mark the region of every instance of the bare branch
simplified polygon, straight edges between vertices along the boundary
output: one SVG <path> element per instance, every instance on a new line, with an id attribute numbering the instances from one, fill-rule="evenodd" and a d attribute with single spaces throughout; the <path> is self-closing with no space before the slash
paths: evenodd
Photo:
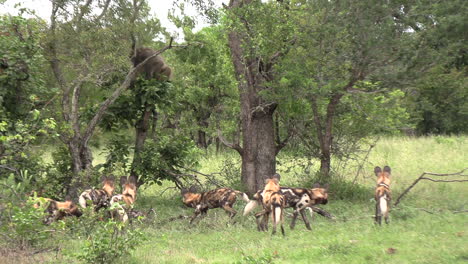
<path id="1" fill-rule="evenodd" d="M 111 1 L 112 0 L 107 0 L 104 5 L 101 13 L 96 19 L 96 21 L 100 21 L 107 11 L 109 5 Z"/>
<path id="2" fill-rule="evenodd" d="M 442 174 L 433 173 L 427 172 L 422 173 L 403 193 L 399 196 L 394 204 L 395 207 L 399 204 L 401 199 L 421 180 L 427 180 L 435 182 L 463 182 L 468 181 L 468 180 L 436 180 L 429 178 L 423 176 L 428 175 L 443 177 L 452 176 L 468 176 L 468 175 L 463 174 L 468 168 L 466 168 L 461 171 L 456 173 Z"/>
<path id="3" fill-rule="evenodd" d="M 236 150 L 241 156 L 243 155 L 243 151 L 242 147 L 238 144 L 230 143 L 222 136 L 222 133 L 220 129 L 217 130 L 218 136 L 218 137 L 223 144 L 228 147 Z"/>

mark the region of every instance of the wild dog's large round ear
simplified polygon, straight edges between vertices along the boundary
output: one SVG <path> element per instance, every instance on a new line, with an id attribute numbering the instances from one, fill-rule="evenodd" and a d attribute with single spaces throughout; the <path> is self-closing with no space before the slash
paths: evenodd
<path id="1" fill-rule="evenodd" d="M 107 181 L 112 185 L 114 185 L 115 180 L 115 176 L 111 174 L 112 175 L 107 176 Z"/>
<path id="2" fill-rule="evenodd" d="M 327 183 L 322 187 L 327 191 L 328 191 L 329 187 L 329 183 Z"/>
<path id="3" fill-rule="evenodd" d="M 389 166 L 385 166 L 383 170 L 385 171 L 383 172 L 387 172 L 390 176 L 391 172 L 391 168 Z"/>
<path id="4" fill-rule="evenodd" d="M 312 186 L 312 188 L 320 188 L 320 183 L 314 183 Z"/>
<path id="5" fill-rule="evenodd" d="M 121 176 L 120 181 L 120 185 L 125 185 L 127 182 L 127 177 L 125 176 Z"/>
<path id="6" fill-rule="evenodd" d="M 100 177 L 100 182 L 103 182 L 107 180 L 107 176 L 103 175 Z"/>
<path id="7" fill-rule="evenodd" d="M 137 183 L 137 178 L 134 176 L 129 176 L 128 179 L 128 183 L 136 185 Z"/>
<path id="8" fill-rule="evenodd" d="M 279 182 L 281 177 L 280 174 L 276 173 L 275 173 L 272 177 L 271 175 L 271 179 L 277 179 Z"/>
<path id="9" fill-rule="evenodd" d="M 374 169 L 374 172 L 377 177 L 378 175 L 378 174 L 382 172 L 381 168 L 378 166 L 377 165 Z"/>
<path id="10" fill-rule="evenodd" d="M 66 195 L 65 197 L 65 201 L 72 201 L 71 196 L 70 195 Z"/>
<path id="11" fill-rule="evenodd" d="M 195 185 L 191 185 L 188 191 L 189 192 L 193 193 L 197 193 L 198 189 Z"/>
<path id="12" fill-rule="evenodd" d="M 188 189 L 187 189 L 184 187 L 183 186 L 180 190 L 182 196 L 183 195 L 185 194 L 188 193 Z"/>

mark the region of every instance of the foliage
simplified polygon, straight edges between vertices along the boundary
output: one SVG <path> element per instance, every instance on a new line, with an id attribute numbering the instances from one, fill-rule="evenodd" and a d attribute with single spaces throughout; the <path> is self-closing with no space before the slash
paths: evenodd
<path id="1" fill-rule="evenodd" d="M 91 221 L 93 224 L 89 227 L 91 231 L 88 234 L 79 251 L 67 254 L 79 260 L 90 263 L 110 263 L 120 259 L 128 255 L 145 240 L 145 236 L 140 229 L 122 222 L 110 219 L 102 221 L 96 221 L 89 218 L 85 219 L 79 219 L 83 222 Z M 97 216 L 92 214 L 94 218 Z"/>
<path id="2" fill-rule="evenodd" d="M 184 169 L 194 167 L 197 163 L 197 158 L 200 154 L 199 150 L 195 146 L 192 141 L 179 135 L 159 135 L 156 140 L 148 139 L 145 144 L 145 148 L 141 154 L 141 164 L 137 165 L 136 170 L 143 181 L 150 184 L 154 183 L 161 184 L 163 179 L 175 180 Z"/>
<path id="3" fill-rule="evenodd" d="M 54 227 L 44 225 L 45 215 L 45 206 L 48 202 L 43 198 L 37 197 L 35 193 L 30 192 L 35 186 L 34 182 L 35 177 L 27 171 L 21 171 L 17 180 L 12 173 L 8 178 L 0 179 L 0 184 L 2 187 L 0 193 L 0 225 L 0 233 L 9 247 L 16 247 L 23 251 L 31 247 L 40 248 L 45 247 L 44 243 L 51 238 L 53 233 L 51 231 Z M 37 207 L 36 204 L 41 204 L 42 206 Z M 31 197 L 27 194 L 33 194 Z"/>
<path id="4" fill-rule="evenodd" d="M 4 15 L 0 17 L 0 46 L 5 47 L 0 50 L 0 88 L 0 115 L 1 119 L 10 118 L 14 120 L 23 118 L 31 111 L 46 103 L 46 102 L 56 91 L 47 87 L 45 84 L 47 74 L 43 65 L 47 63 L 42 52 L 40 40 L 43 36 L 41 31 L 44 25 L 41 20 L 33 19 L 27 19 L 20 16 L 10 16 Z"/>
<path id="5" fill-rule="evenodd" d="M 236 111 L 238 107 L 237 102 L 238 98 L 236 86 L 234 79 L 232 66 L 227 48 L 225 44 L 224 27 L 220 26 L 213 26 L 194 33 L 186 33 L 185 40 L 189 43 L 189 47 L 175 51 L 174 66 L 177 75 L 174 81 L 177 91 L 176 100 L 183 103 L 172 106 L 174 113 L 185 113 L 180 118 L 182 122 L 185 133 L 199 133 L 199 131 L 205 133 L 208 139 L 216 137 L 216 128 L 221 126 L 226 129 L 227 135 L 235 131 L 237 116 Z M 200 147 L 206 148 L 208 144 L 205 145 L 200 139 L 195 139 Z"/>
<path id="6" fill-rule="evenodd" d="M 417 124 L 416 128 L 420 135 L 435 134 L 468 133 L 468 103 L 466 99 L 468 96 L 468 91 L 466 88 L 468 84 L 468 78 L 465 72 L 454 69 L 448 70 L 441 67 L 436 67 L 415 83 L 415 89 L 407 94 L 413 108 L 412 114 L 413 118 L 417 120 Z"/>

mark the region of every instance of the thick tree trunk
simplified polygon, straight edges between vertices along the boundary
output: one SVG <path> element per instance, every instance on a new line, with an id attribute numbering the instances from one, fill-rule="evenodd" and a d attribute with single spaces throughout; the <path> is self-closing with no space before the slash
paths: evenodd
<path id="1" fill-rule="evenodd" d="M 244 120 L 242 121 L 243 133 L 242 171 L 242 175 L 241 179 L 243 184 L 247 187 L 249 193 L 254 193 L 264 187 L 265 180 L 275 174 L 276 170 L 276 146 L 274 138 L 273 114 L 277 105 L 272 103 L 272 105 L 260 111 L 256 111 Z"/>
<path id="2" fill-rule="evenodd" d="M 89 171 L 92 167 L 92 156 L 91 149 L 87 146 L 81 146 L 82 140 L 73 140 L 68 143 L 68 147 L 71 157 L 72 165 L 71 169 L 72 171 L 72 176 L 69 180 L 69 182 L 65 183 L 68 195 L 72 197 L 77 197 L 79 189 L 83 187 L 83 183 L 88 182 L 89 184 L 90 180 L 88 176 L 84 179 L 81 178 L 83 171 Z"/>
<path id="3" fill-rule="evenodd" d="M 261 96 L 261 92 L 268 89 L 268 83 L 274 80 L 272 68 L 274 64 L 280 56 L 284 55 L 283 51 L 276 52 L 269 58 L 263 58 L 259 57 L 255 50 L 253 41 L 249 35 L 243 32 L 230 31 L 228 35 L 228 42 L 234 67 L 236 78 L 238 82 L 238 88 L 240 96 L 241 112 L 242 148 L 238 143 L 232 144 L 225 142 L 222 137 L 219 137 L 222 142 L 228 146 L 237 150 L 242 158 L 242 172 L 241 179 L 250 194 L 254 193 L 258 190 L 263 188 L 265 179 L 272 176 L 276 173 L 276 155 L 285 144 L 287 140 L 281 142 L 275 135 L 274 121 L 273 116 L 277 106 L 277 102 L 267 101 Z M 229 4 L 229 9 L 235 9 L 251 3 L 251 0 L 231 0 Z M 239 22 L 243 24 L 247 33 L 252 28 L 248 21 L 239 18 Z"/>

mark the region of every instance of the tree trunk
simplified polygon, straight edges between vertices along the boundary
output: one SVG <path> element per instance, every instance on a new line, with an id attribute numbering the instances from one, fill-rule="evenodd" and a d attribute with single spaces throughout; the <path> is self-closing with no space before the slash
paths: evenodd
<path id="1" fill-rule="evenodd" d="M 134 154 L 131 171 L 131 176 L 138 180 L 138 175 L 136 171 L 136 167 L 141 161 L 141 152 L 143 151 L 144 143 L 147 137 L 147 133 L 149 128 L 151 114 L 152 114 L 153 110 L 150 105 L 146 104 L 145 109 L 142 114 L 140 118 L 136 123 L 135 128 L 136 134 Z"/>
<path id="2" fill-rule="evenodd" d="M 267 101 L 261 96 L 261 92 L 269 89 L 268 83 L 274 80 L 272 68 L 279 57 L 286 54 L 282 51 L 274 53 L 270 58 L 265 58 L 259 57 L 254 48 L 254 44 L 252 39 L 247 33 L 232 31 L 228 33 L 228 42 L 234 67 L 236 78 L 238 82 L 238 88 L 240 96 L 242 139 L 242 148 L 238 143 L 232 144 L 225 142 L 222 137 L 219 137 L 222 142 L 228 146 L 237 150 L 241 156 L 242 160 L 242 172 L 241 179 L 250 194 L 255 193 L 258 189 L 263 189 L 265 179 L 270 177 L 276 173 L 276 155 L 281 149 L 285 145 L 286 141 L 275 140 L 275 131 L 273 115 L 277 107 L 277 102 Z M 235 9 L 253 2 L 249 0 L 231 0 L 229 4 L 229 9 Z M 251 28 L 249 22 L 244 19 L 239 19 L 239 22 L 243 24 L 248 33 Z"/>
<path id="3" fill-rule="evenodd" d="M 198 135 L 197 140 L 197 146 L 204 149 L 207 149 L 208 146 L 206 138 L 206 133 L 202 130 L 198 130 L 197 135 Z"/>
<path id="4" fill-rule="evenodd" d="M 242 120 L 243 135 L 242 133 L 243 141 L 242 164 L 242 175 L 241 179 L 243 184 L 247 187 L 248 192 L 252 194 L 258 190 L 263 189 L 265 180 L 276 173 L 276 146 L 274 137 L 273 114 L 276 108 L 276 104 L 274 104 L 263 111 L 254 112 Z"/>
<path id="5" fill-rule="evenodd" d="M 77 197 L 79 189 L 82 187 L 84 182 L 90 182 L 91 180 L 87 174 L 85 179 L 82 179 L 80 174 L 84 171 L 88 172 L 92 167 L 92 158 L 91 149 L 87 146 L 81 145 L 82 141 L 81 138 L 77 140 L 71 140 L 68 144 L 68 148 L 71 156 L 72 166 L 72 176 L 66 184 L 67 194 L 73 197 Z"/>
<path id="6" fill-rule="evenodd" d="M 342 93 L 335 93 L 331 97 L 326 109 L 325 122 L 323 119 L 319 111 L 316 97 L 312 95 L 311 101 L 312 113 L 313 111 L 315 125 L 320 148 L 320 175 L 326 179 L 330 177 L 331 162 L 331 158 L 333 138 L 332 130 L 334 117 L 337 105 L 339 104 L 340 100 L 344 94 Z"/>

